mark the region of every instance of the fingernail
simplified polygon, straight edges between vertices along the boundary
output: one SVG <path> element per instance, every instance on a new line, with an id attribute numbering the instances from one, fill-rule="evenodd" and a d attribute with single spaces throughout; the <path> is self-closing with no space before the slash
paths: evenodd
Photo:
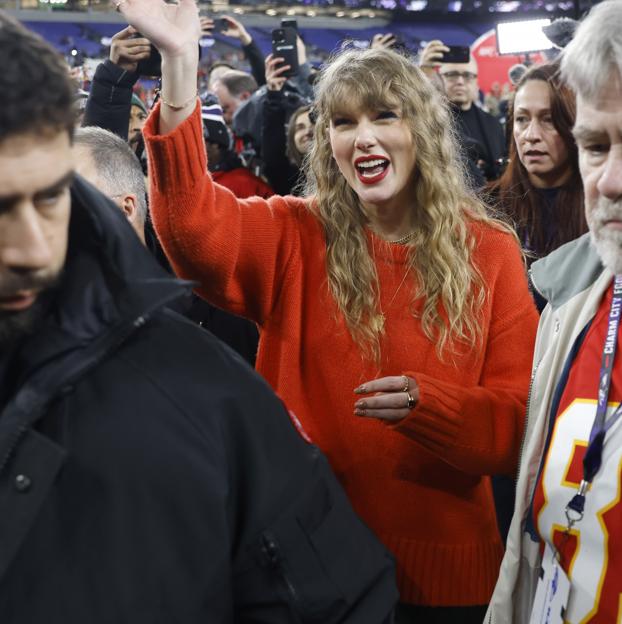
<path id="1" fill-rule="evenodd" d="M 354 414 L 358 416 L 362 416 L 365 415 L 365 411 L 360 409 L 355 409 Z"/>
<path id="2" fill-rule="evenodd" d="M 364 385 L 362 385 L 360 386 L 354 390 L 354 392 L 359 394 L 367 392 L 366 391 L 366 389 Z"/>
<path id="3" fill-rule="evenodd" d="M 360 401 L 356 403 L 355 404 L 355 408 L 360 409 L 364 409 L 366 408 L 366 404 L 364 401 Z"/>

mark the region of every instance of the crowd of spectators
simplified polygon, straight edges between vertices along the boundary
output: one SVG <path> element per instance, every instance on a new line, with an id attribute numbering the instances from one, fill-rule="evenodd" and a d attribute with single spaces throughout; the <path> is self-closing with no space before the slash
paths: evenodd
<path id="1" fill-rule="evenodd" d="M 31 474 L 54 494 L 37 521 L 34 508 L 12 502 L 3 525 L 16 538 L 0 543 L 16 573 L 5 582 L 0 563 L 0 609 L 17 623 L 40 620 L 49 609 L 55 622 L 75 622 L 101 600 L 100 576 L 115 588 L 115 599 L 101 609 L 104 622 L 136 614 L 138 623 L 188 612 L 188 620 L 380 624 L 522 622 L 539 602 L 548 564 L 575 579 L 579 589 L 565 611 L 573 622 L 595 608 L 610 616 L 610 603 L 592 607 L 588 576 L 573 568 L 567 540 L 584 515 L 585 501 L 600 468 L 620 461 L 602 452 L 620 408 L 606 422 L 607 396 L 622 396 L 622 378 L 611 373 L 622 289 L 618 202 L 622 192 L 609 150 L 620 139 L 611 106 L 620 96 L 620 50 L 595 43 L 589 18 L 565 56 L 514 69 L 482 94 L 474 55 L 447 63 L 448 46 L 437 38 L 412 55 L 391 33 L 376 34 L 364 50 L 347 45 L 317 67 L 296 29 L 289 62 L 275 50 L 265 57 L 240 19 L 201 17 L 193 0 L 153 7 L 153 0 L 118 0 L 116 7 L 129 23 L 112 37 L 108 54 L 88 81 L 18 23 L 0 12 L 0 49 L 18 60 L 0 80 L 10 97 L 0 122 L 0 375 L 0 448 L 13 485 L 7 500 L 32 489 Z M 550 510 L 552 455 L 561 449 L 555 433 L 587 400 L 599 402 L 580 477 L 561 541 L 558 515 Z M 239 43 L 239 53 L 200 59 L 198 42 L 216 30 Z M 589 43 L 612 81 L 588 78 L 579 50 Z M 50 610 L 55 595 L 73 583 L 80 588 L 78 600 Z M 94 577 L 77 573 L 82 551 L 103 564 Z M 606 0 L 594 20 L 622 19 L 618 0 Z M 605 340 L 598 391 L 585 381 L 588 371 L 596 381 L 598 348 Z M 550 368 L 530 371 L 534 348 Z M 40 102 L 26 93 L 39 79 L 45 92 Z M 66 518 L 73 539 L 53 539 Z M 143 610 L 161 587 L 162 609 Z M 40 600 L 25 601 L 24 575 Z M 515 492 L 518 464 L 530 465 Z M 531 580 L 527 588 L 516 575 L 522 564 Z M 128 434 L 113 461 L 109 460 L 127 425 Z M 585 531 L 598 535 L 587 507 Z M 184 571 L 169 585 L 166 568 Z M 92 405 L 94 415 L 69 426 Z M 115 578 L 115 559 L 123 560 L 123 574 Z M 206 537 L 200 526 L 205 515 L 211 525 Z M 573 465 L 566 457 L 565 488 Z M 572 319 L 558 312 L 574 305 Z"/>

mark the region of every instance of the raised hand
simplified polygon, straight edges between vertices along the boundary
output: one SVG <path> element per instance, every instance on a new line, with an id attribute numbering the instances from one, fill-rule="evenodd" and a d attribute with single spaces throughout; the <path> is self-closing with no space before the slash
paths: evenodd
<path id="1" fill-rule="evenodd" d="M 433 70 L 440 66 L 442 63 L 443 54 L 449 51 L 449 49 L 441 40 L 432 40 L 425 46 L 420 54 L 419 61 L 419 66 L 423 69 Z"/>
<path id="2" fill-rule="evenodd" d="M 144 37 L 135 37 L 137 30 L 131 26 L 129 26 L 117 33 L 112 37 L 109 58 L 114 64 L 127 71 L 132 72 L 136 71 L 138 62 L 149 57 L 151 48 L 149 40 Z"/>
<path id="3" fill-rule="evenodd" d="M 201 36 L 201 28 L 198 11 L 195 0 L 180 0 L 175 4 L 170 4 L 162 0 L 114 0 L 114 4 L 118 11 L 122 13 L 130 25 L 139 31 L 157 47 L 163 57 L 171 57 L 182 56 L 192 49 L 198 56 L 198 41 Z"/>
<path id="4" fill-rule="evenodd" d="M 391 33 L 381 34 L 383 33 L 378 33 L 373 36 L 370 44 L 370 48 L 375 49 L 389 49 L 393 47 L 397 41 L 396 37 Z"/>
<path id="5" fill-rule="evenodd" d="M 252 40 L 252 38 L 241 22 L 230 16 L 223 16 L 223 19 L 230 25 L 227 29 L 222 31 L 222 35 L 238 39 L 242 45 L 248 45 Z"/>
<path id="6" fill-rule="evenodd" d="M 130 24 L 139 31 L 157 47 L 162 57 L 162 87 L 160 100 L 162 104 L 159 117 L 159 133 L 164 134 L 169 133 L 190 116 L 196 108 L 197 96 L 198 42 L 201 36 L 201 25 L 195 0 L 180 0 L 175 4 L 169 4 L 163 0 L 114 0 L 116 9 L 121 12 Z"/>
<path id="7" fill-rule="evenodd" d="M 213 19 L 205 16 L 201 16 L 200 19 L 201 36 L 207 36 L 212 37 L 215 24 Z"/>
<path id="8" fill-rule="evenodd" d="M 281 91 L 287 78 L 281 74 L 291 68 L 289 65 L 281 65 L 284 61 L 284 59 L 280 57 L 276 57 L 272 54 L 269 54 L 265 60 L 265 72 L 267 89 L 271 91 Z"/>

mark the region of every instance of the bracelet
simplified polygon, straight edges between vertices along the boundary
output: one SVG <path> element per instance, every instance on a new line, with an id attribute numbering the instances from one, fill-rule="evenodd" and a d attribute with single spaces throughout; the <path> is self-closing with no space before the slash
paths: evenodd
<path id="1" fill-rule="evenodd" d="M 160 92 L 160 101 L 165 105 L 175 111 L 178 111 L 184 109 L 196 99 L 198 95 L 198 92 L 194 92 L 196 93 L 180 105 L 173 104 L 165 100 Z"/>

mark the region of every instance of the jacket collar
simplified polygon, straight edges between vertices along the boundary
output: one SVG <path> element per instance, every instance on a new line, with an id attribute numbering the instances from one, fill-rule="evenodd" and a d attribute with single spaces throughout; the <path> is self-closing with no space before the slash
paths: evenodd
<path id="1" fill-rule="evenodd" d="M 74 351 L 86 348 L 91 342 L 124 323 L 147 317 L 156 310 L 170 303 L 187 292 L 192 284 L 170 277 L 143 246 L 118 207 L 78 176 L 72 187 L 72 212 L 70 221 L 68 254 L 61 283 L 48 313 L 34 335 L 30 336 L 20 348 L 21 377 L 49 361 Z"/>
<path id="2" fill-rule="evenodd" d="M 530 272 L 531 281 L 536 289 L 551 305 L 555 310 L 567 302 L 577 294 L 592 286 L 605 269 L 592 243 L 589 232 L 579 238 L 563 245 L 545 257 L 535 262 L 532 266 Z"/>

